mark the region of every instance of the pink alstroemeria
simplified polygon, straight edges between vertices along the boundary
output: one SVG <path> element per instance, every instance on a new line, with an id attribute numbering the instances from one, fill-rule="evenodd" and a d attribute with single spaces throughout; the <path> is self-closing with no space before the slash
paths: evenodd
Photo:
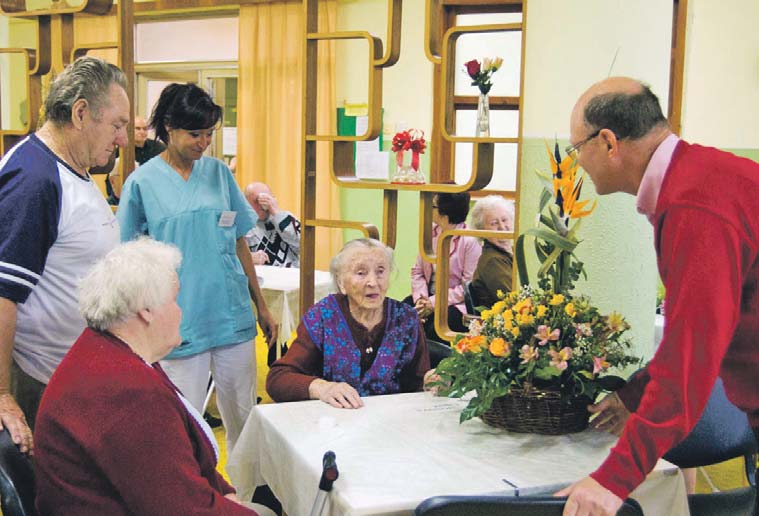
<path id="1" fill-rule="evenodd" d="M 593 357 L 593 363 L 594 367 L 593 369 L 593 373 L 596 374 L 606 369 L 611 366 L 606 360 L 606 356 L 600 357 Z"/>
<path id="2" fill-rule="evenodd" d="M 537 343 L 542 346 L 548 343 L 548 341 L 557 341 L 560 336 L 560 330 L 558 329 L 550 330 L 549 326 L 544 325 L 540 325 L 537 329 L 537 333 L 533 336 L 541 340 Z"/>
<path id="3" fill-rule="evenodd" d="M 558 351 L 552 349 L 548 351 L 549 355 L 553 358 L 548 365 L 555 366 L 558 370 L 564 371 L 568 366 L 568 361 L 572 356 L 572 349 L 569 347 L 565 347 Z"/>
<path id="4" fill-rule="evenodd" d="M 525 364 L 538 359 L 538 350 L 534 346 L 530 346 L 525 344 L 522 347 L 520 351 L 520 357 L 522 360 L 521 364 Z"/>

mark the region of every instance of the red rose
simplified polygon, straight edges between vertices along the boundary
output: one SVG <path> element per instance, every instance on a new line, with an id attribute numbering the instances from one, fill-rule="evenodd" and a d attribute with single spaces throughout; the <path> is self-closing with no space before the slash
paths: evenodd
<path id="1" fill-rule="evenodd" d="M 474 79 L 479 74 L 481 69 L 480 64 L 476 59 L 474 59 L 465 63 L 466 70 L 470 77 Z"/>

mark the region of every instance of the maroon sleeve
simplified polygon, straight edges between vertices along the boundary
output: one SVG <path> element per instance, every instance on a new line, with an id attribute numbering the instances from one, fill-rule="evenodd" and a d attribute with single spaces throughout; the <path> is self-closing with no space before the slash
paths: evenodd
<path id="1" fill-rule="evenodd" d="M 425 373 L 430 369 L 429 353 L 425 335 L 421 325 L 418 326 L 418 340 L 415 354 L 411 362 L 404 367 L 401 372 L 400 383 L 401 392 L 417 392 L 423 390 L 423 381 Z"/>
<path id="2" fill-rule="evenodd" d="M 743 278 L 741 259 L 742 248 L 738 231 L 723 218 L 706 210 L 673 206 L 668 211 L 660 236 L 659 258 L 666 289 L 667 323 L 662 341 L 654 357 L 647 367 L 650 378 L 637 411 L 631 415 L 618 442 L 602 465 L 590 476 L 618 496 L 624 498 L 643 481 L 661 456 L 687 435 L 699 418 L 707 402 L 738 322 Z"/>
<path id="3" fill-rule="evenodd" d="M 631 377 L 623 387 L 617 391 L 617 394 L 627 410 L 631 413 L 637 411 L 646 386 L 651 378 L 646 369 L 641 369 L 638 373 Z"/>
<path id="4" fill-rule="evenodd" d="M 194 455 L 193 444 L 184 425 L 184 419 L 170 393 L 156 396 L 154 391 L 142 397 L 142 389 L 125 392 L 119 399 L 121 403 L 118 412 L 123 417 L 115 417 L 100 434 L 101 449 L 108 451 L 95 458 L 100 469 L 122 496 L 125 504 L 133 514 L 173 514 L 196 515 L 226 514 L 231 515 L 252 515 L 256 513 L 222 496 L 233 490 L 225 482 L 220 486 L 226 486 L 230 491 L 220 492 L 213 488 L 203 476 L 199 465 Z"/>
<path id="5" fill-rule="evenodd" d="M 286 354 L 272 365 L 266 378 L 266 389 L 273 400 L 277 402 L 300 401 L 309 399 L 308 387 L 314 380 L 323 376 L 323 359 L 322 352 L 316 347 L 302 322 L 298 325 L 296 337 Z"/>

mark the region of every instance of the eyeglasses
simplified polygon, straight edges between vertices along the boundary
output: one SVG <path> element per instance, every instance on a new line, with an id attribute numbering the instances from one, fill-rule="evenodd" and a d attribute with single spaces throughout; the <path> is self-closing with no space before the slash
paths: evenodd
<path id="1" fill-rule="evenodd" d="M 432 208 L 434 209 L 438 209 L 438 205 L 436 204 L 432 204 Z"/>
<path id="2" fill-rule="evenodd" d="M 566 154 L 576 160 L 580 151 L 581 146 L 582 146 L 599 135 L 602 129 L 600 128 L 590 135 L 590 136 L 574 145 L 567 146 L 565 149 Z"/>

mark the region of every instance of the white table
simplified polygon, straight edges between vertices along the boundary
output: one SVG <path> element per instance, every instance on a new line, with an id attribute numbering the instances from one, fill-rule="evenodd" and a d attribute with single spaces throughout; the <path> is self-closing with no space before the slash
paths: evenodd
<path id="1" fill-rule="evenodd" d="M 287 268 L 263 265 L 257 265 L 256 270 L 263 296 L 270 311 L 279 325 L 279 345 L 287 342 L 292 333 L 296 329 L 300 319 L 299 306 L 300 268 Z M 331 276 L 328 272 L 316 270 L 314 274 L 314 302 L 316 302 L 334 291 Z"/>
<path id="2" fill-rule="evenodd" d="M 461 400 L 433 397 L 429 392 L 364 398 L 365 407 L 357 410 L 335 409 L 320 401 L 259 405 L 252 412 L 226 467 L 241 499 L 250 499 L 255 486 L 267 483 L 282 503 L 286 513 L 291 516 L 308 515 L 317 493 L 323 454 L 328 450 L 335 451 L 340 476 L 328 498 L 324 514 L 336 515 L 396 514 L 407 515 L 426 497 L 447 494 L 471 495 L 488 494 L 523 495 L 549 493 L 587 475 L 603 461 L 616 438 L 594 430 L 566 436 L 546 436 L 511 433 L 487 426 L 478 419 L 459 424 L 459 414 L 464 405 Z M 684 482 L 679 469 L 661 460 L 655 470 L 633 495 L 641 504 L 646 514 L 688 515 Z"/>

